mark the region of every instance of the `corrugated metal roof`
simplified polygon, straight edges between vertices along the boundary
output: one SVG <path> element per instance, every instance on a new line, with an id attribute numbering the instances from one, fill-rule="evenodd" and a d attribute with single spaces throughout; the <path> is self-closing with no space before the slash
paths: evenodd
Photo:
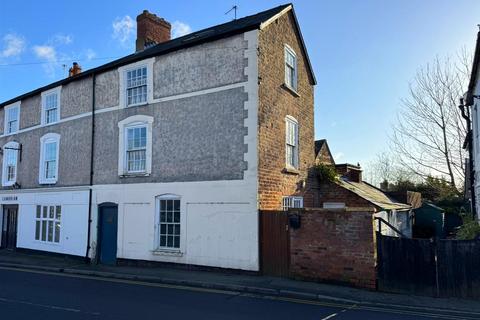
<path id="1" fill-rule="evenodd" d="M 354 193 L 378 207 L 384 210 L 407 210 L 411 209 L 411 206 L 407 204 L 399 203 L 392 199 L 379 189 L 365 182 L 353 182 L 341 176 L 337 182 L 340 186 Z"/>

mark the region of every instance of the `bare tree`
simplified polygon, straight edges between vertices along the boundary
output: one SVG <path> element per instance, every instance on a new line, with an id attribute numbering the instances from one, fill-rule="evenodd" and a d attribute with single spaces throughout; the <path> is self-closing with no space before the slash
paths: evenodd
<path id="1" fill-rule="evenodd" d="M 410 84 L 409 97 L 402 100 L 401 108 L 391 134 L 391 147 L 400 165 L 420 177 L 435 176 L 443 177 L 454 187 L 462 184 L 464 177 L 464 159 L 466 155 L 462 147 L 467 131 L 458 106 L 459 100 L 466 90 L 469 76 L 469 69 L 471 59 L 464 49 L 458 56 L 458 61 L 454 62 L 449 58 L 443 59 L 436 58 L 433 62 L 418 70 L 413 82 Z"/>
<path id="2" fill-rule="evenodd" d="M 364 176 L 367 181 L 372 184 L 378 186 L 383 182 L 386 181 L 391 183 L 406 180 L 414 182 L 418 182 L 418 177 L 412 174 L 411 170 L 406 170 L 397 160 L 395 155 L 390 152 L 384 151 L 376 155 L 376 157 L 365 166 L 365 172 Z"/>

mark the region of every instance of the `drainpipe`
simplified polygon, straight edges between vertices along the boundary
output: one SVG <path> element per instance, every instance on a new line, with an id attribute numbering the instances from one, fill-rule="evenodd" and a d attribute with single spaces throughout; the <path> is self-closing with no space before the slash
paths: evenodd
<path id="1" fill-rule="evenodd" d="M 91 133 L 91 151 L 90 162 L 89 193 L 88 217 L 87 240 L 87 245 L 85 257 L 85 262 L 90 263 L 89 254 L 91 248 L 90 243 L 91 230 L 92 214 L 92 203 L 93 193 L 92 189 L 93 183 L 93 178 L 94 170 L 93 172 L 94 154 L 94 149 L 95 127 L 95 94 L 96 76 L 94 72 L 92 75 L 92 104 L 91 108 L 92 112 Z"/>
<path id="2" fill-rule="evenodd" d="M 471 208 L 473 216 L 475 217 L 477 216 L 476 211 L 476 198 L 474 184 L 475 186 L 475 172 L 473 156 L 473 134 L 471 126 L 471 120 L 469 111 L 464 108 L 468 106 L 466 106 L 463 98 L 460 98 L 460 103 L 459 107 L 461 111 L 462 117 L 466 120 L 467 128 L 467 135 L 468 149 L 469 159 L 470 173 L 469 171 L 470 177 L 470 185 L 467 187 L 470 189 L 471 203 Z"/>

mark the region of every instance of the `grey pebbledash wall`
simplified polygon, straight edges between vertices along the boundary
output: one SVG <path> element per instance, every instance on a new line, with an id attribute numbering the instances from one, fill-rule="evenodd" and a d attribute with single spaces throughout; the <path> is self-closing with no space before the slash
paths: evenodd
<path id="1" fill-rule="evenodd" d="M 227 38 L 204 44 L 165 55 L 157 57 L 154 66 L 154 98 L 158 98 L 197 91 L 221 86 L 246 81 L 248 77 L 243 73 L 247 64 L 247 60 L 244 56 L 244 51 L 249 47 L 242 34 Z"/>
<path id="2" fill-rule="evenodd" d="M 247 165 L 243 160 L 247 147 L 244 141 L 244 137 L 247 133 L 247 129 L 244 125 L 244 120 L 247 115 L 244 109 L 244 102 L 249 98 L 242 87 L 213 93 L 138 107 L 122 109 L 116 112 L 107 112 L 96 115 L 96 126 L 95 147 L 96 153 L 94 165 L 94 184 L 138 183 L 155 182 L 223 180 L 243 179 L 243 173 Z M 147 177 L 118 177 L 118 143 L 119 131 L 117 123 L 122 120 L 131 116 L 139 114 L 153 116 L 154 120 L 152 130 L 152 174 Z"/>
<path id="3" fill-rule="evenodd" d="M 40 146 L 40 138 L 47 133 L 56 133 L 60 134 L 59 164 L 59 176 L 55 187 L 88 185 L 89 181 L 90 156 L 91 118 L 87 117 L 76 120 L 48 126 L 25 132 L 15 136 L 14 135 L 0 138 L 0 147 L 10 141 L 15 141 L 22 144 L 22 160 L 18 162 L 17 177 L 17 182 L 24 189 L 28 188 L 49 187 L 48 185 L 39 185 L 39 168 Z"/>
<path id="4" fill-rule="evenodd" d="M 243 105 L 248 96 L 243 87 L 150 105 L 114 110 L 96 114 L 95 119 L 94 184 L 125 183 L 222 180 L 241 179 L 247 166 L 243 159 L 247 151 L 244 136 L 248 133 L 243 121 L 247 115 Z M 88 77 L 68 83 L 62 87 L 60 113 L 62 119 L 82 114 L 86 117 L 31 130 L 0 138 L 0 147 L 11 140 L 21 143 L 23 148 L 22 161 L 18 163 L 18 183 L 24 188 L 49 187 L 39 184 L 40 137 L 49 132 L 60 134 L 59 178 L 54 187 L 88 185 L 90 172 L 91 121 L 92 95 L 92 78 Z M 246 81 L 245 68 L 248 62 L 244 55 L 248 45 L 242 34 L 174 52 L 155 58 L 153 74 L 154 85 L 153 94 L 154 98 L 177 95 Z M 152 175 L 148 177 L 122 178 L 118 177 L 118 122 L 134 114 L 144 114 L 153 116 Z M 119 107 L 119 70 L 112 70 L 96 75 L 95 110 Z M 26 129 L 41 125 L 41 94 L 21 100 L 20 129 Z M 0 133 L 3 133 L 4 113 L 3 107 L 0 111 Z"/>

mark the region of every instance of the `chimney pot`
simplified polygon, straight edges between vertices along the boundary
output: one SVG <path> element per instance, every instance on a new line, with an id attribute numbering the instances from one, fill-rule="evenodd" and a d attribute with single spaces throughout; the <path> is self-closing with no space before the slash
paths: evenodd
<path id="1" fill-rule="evenodd" d="M 69 69 L 69 77 L 71 77 L 76 75 L 80 73 L 81 73 L 82 69 L 80 65 L 77 62 L 73 62 L 73 66 Z"/>
<path id="2" fill-rule="evenodd" d="M 136 52 L 141 51 L 152 45 L 168 41 L 171 39 L 171 24 L 167 21 L 151 13 L 147 10 L 143 10 L 143 12 L 136 17 L 137 26 Z"/>

